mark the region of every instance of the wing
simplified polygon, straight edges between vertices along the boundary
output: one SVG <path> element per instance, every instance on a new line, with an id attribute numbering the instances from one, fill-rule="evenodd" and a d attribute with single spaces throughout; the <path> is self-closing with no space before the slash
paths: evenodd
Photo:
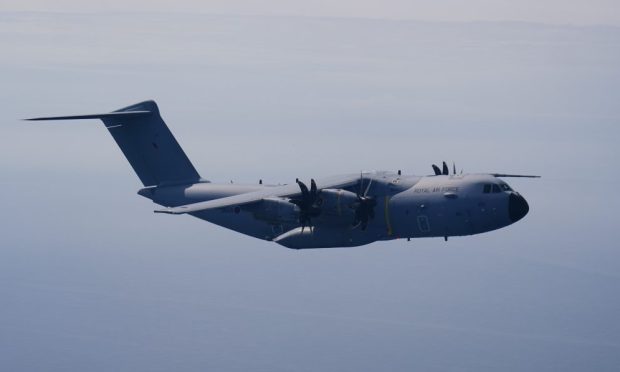
<path id="1" fill-rule="evenodd" d="M 215 209 L 232 206 L 241 206 L 259 202 L 264 199 L 278 197 L 283 198 L 290 197 L 301 194 L 298 184 L 288 184 L 288 185 L 269 187 L 262 190 L 217 199 L 158 210 L 153 211 L 156 213 L 179 214 L 183 214 Z M 357 184 L 360 178 L 359 174 L 353 174 L 351 175 L 339 176 L 327 178 L 316 182 L 319 189 L 336 188 L 346 188 Z"/>
<path id="2" fill-rule="evenodd" d="M 541 178 L 541 176 L 535 175 L 525 175 L 507 174 L 493 173 L 490 175 L 498 178 L 501 177 L 525 178 Z"/>

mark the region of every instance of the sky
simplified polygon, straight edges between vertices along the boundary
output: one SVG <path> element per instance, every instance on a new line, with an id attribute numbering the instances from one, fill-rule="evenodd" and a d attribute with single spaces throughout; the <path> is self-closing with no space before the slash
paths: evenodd
<path id="1" fill-rule="evenodd" d="M 0 44 L 3 48 L 0 141 L 0 299 L 0 370 L 23 371 L 109 370 L 336 371 L 383 370 L 474 371 L 614 371 L 620 363 L 620 286 L 617 217 L 620 201 L 616 193 L 620 106 L 620 34 L 609 2 L 582 13 L 577 2 L 564 19 L 533 11 L 505 22 L 504 12 L 490 12 L 477 22 L 452 8 L 440 17 L 412 17 L 404 4 L 401 17 L 389 6 L 376 18 L 370 13 L 379 6 L 368 3 L 356 13 L 324 7 L 258 11 L 265 2 L 186 11 L 183 2 L 175 13 L 141 11 L 135 2 L 123 11 L 65 2 L 51 13 L 47 2 L 3 3 L 0 12 Z M 141 185 L 104 127 L 99 122 L 29 123 L 18 119 L 36 116 L 108 112 L 147 99 L 156 99 L 166 122 L 202 176 L 216 182 L 273 183 L 373 169 L 401 170 L 405 173 L 430 174 L 432 162 L 453 161 L 467 172 L 540 173 L 542 179 L 509 179 L 509 183 L 526 197 L 532 210 L 524 220 L 504 229 L 472 237 L 381 242 L 358 248 L 297 251 L 247 237 L 190 217 L 153 214 L 154 204 L 135 194 Z M 550 15 L 553 1 L 543 8 Z"/>
<path id="2" fill-rule="evenodd" d="M 117 0 L 95 1 L 65 0 L 4 0 L 0 6 L 0 10 L 10 11 L 19 10 L 63 12 L 124 12 L 128 11 L 185 12 L 195 13 L 249 15 L 309 16 L 393 19 L 409 19 L 425 21 L 516 21 L 563 24 L 592 25 L 620 25 L 620 15 L 618 2 L 614 0 L 523 0 L 519 1 L 503 0 L 384 0 L 380 1 L 358 0 L 322 0 L 310 1 L 288 0 L 211 0 L 207 2 L 198 0 L 181 0 L 172 2 L 164 0 L 137 0 L 125 1 Z"/>

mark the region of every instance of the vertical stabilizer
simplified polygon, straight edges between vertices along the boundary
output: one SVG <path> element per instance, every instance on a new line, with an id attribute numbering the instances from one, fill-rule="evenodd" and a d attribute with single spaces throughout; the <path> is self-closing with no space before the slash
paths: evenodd
<path id="1" fill-rule="evenodd" d="M 164 183 L 190 183 L 200 181 L 200 176 L 174 137 L 161 117 L 157 105 L 154 101 L 146 101 L 109 113 L 103 114 L 51 117 L 35 118 L 30 120 L 60 120 L 91 119 L 96 118 L 102 120 L 136 173 L 145 186 L 158 185 Z"/>

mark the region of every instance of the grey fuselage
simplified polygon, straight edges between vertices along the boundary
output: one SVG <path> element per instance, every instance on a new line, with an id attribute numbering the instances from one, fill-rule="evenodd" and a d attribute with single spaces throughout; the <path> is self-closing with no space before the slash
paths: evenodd
<path id="1" fill-rule="evenodd" d="M 301 180 L 289 185 L 245 185 L 212 183 L 203 179 L 176 140 L 161 116 L 157 104 L 151 100 L 134 104 L 108 113 L 30 118 L 29 121 L 55 121 L 100 119 L 119 147 L 144 186 L 138 193 L 167 208 L 155 212 L 173 214 L 188 214 L 250 236 L 275 242 L 290 248 L 317 248 L 359 246 L 376 241 L 405 238 L 463 236 L 494 230 L 514 223 L 527 214 L 529 207 L 524 198 L 510 188 L 500 177 L 538 177 L 534 176 L 499 174 L 457 174 L 454 165 L 452 176 L 445 162 L 442 169 L 433 164 L 434 176 L 405 176 L 398 172 L 381 171 L 337 176 L 325 179 L 311 180 L 309 189 Z"/>
<path id="2" fill-rule="evenodd" d="M 253 237 L 276 242 L 290 248 L 320 248 L 364 245 L 376 241 L 402 238 L 443 237 L 470 235 L 486 232 L 507 226 L 523 218 L 529 210 L 528 204 L 523 197 L 509 187 L 503 180 L 488 174 L 436 175 L 428 176 L 401 175 L 395 172 L 382 171 L 363 174 L 364 180 L 370 183 L 366 194 L 376 200 L 374 215 L 365 230 L 352 225 L 353 211 L 339 196 L 331 201 L 324 212 L 313 220 L 313 229 L 303 229 L 294 215 L 275 218 L 266 215 L 264 206 L 241 208 L 232 206 L 215 210 L 208 210 L 190 213 L 194 216 L 224 227 Z M 176 185 L 151 187 L 140 190 L 139 194 L 146 197 L 163 206 L 172 207 L 252 192 L 274 186 L 256 184 L 252 185 L 222 184 L 199 182 L 189 185 Z M 355 192 L 359 185 L 342 188 L 341 192 Z"/>

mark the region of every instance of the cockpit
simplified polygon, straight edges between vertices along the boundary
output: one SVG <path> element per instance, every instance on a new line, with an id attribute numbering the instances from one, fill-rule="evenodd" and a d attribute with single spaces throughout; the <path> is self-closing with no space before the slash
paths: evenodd
<path id="1" fill-rule="evenodd" d="M 512 191 L 512 190 L 509 185 L 504 182 L 499 181 L 501 182 L 493 183 L 487 183 L 483 184 L 483 188 L 482 191 L 484 194 L 493 193 L 499 193 L 503 191 L 508 192 Z"/>

